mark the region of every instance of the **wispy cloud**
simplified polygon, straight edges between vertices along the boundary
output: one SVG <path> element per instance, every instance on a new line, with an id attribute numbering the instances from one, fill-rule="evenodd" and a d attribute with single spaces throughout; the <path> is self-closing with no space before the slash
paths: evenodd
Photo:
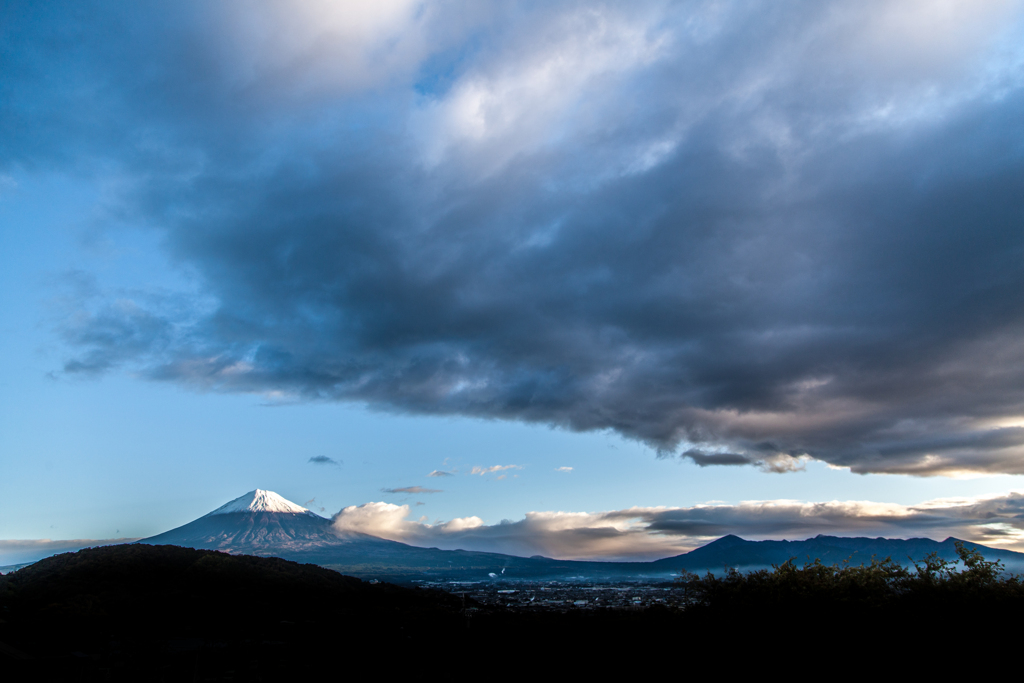
<path id="1" fill-rule="evenodd" d="M 411 487 L 393 488 L 385 488 L 381 489 L 382 492 L 392 494 L 430 494 L 443 492 L 442 490 L 427 488 L 419 486 L 409 486 Z"/>
<path id="2" fill-rule="evenodd" d="M 304 502 L 301 506 L 311 509 L 317 509 L 321 512 L 323 512 L 327 509 L 324 506 L 319 504 L 314 497 Z"/>
<path id="3" fill-rule="evenodd" d="M 322 465 L 329 465 L 340 466 L 342 463 L 331 458 L 327 456 L 321 455 L 317 455 L 309 458 L 308 462 L 313 464 Z"/>
<path id="4" fill-rule="evenodd" d="M 569 472 L 573 471 L 573 467 L 566 466 L 562 466 L 555 469 L 555 471 L 560 472 Z"/>
<path id="5" fill-rule="evenodd" d="M 429 477 L 447 477 L 454 476 L 454 472 L 437 470 L 435 470 L 426 475 Z"/>
<path id="6" fill-rule="evenodd" d="M 522 467 L 518 465 L 497 465 L 489 467 L 474 466 L 469 474 L 483 476 L 489 474 L 516 469 L 514 470 L 522 469 Z"/>

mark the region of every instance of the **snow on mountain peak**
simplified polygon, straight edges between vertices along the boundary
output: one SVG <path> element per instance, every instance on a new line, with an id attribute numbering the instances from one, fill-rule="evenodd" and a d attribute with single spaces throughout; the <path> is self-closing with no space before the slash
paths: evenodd
<path id="1" fill-rule="evenodd" d="M 292 513 L 297 514 L 305 513 L 310 514 L 309 510 L 294 503 L 271 491 L 257 489 L 241 496 L 210 512 L 207 516 L 220 514 L 258 512 Z"/>

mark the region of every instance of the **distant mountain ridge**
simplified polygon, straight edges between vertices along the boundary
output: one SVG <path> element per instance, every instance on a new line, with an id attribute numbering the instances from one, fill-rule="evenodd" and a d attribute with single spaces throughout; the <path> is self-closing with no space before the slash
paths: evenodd
<path id="1" fill-rule="evenodd" d="M 881 561 L 890 558 L 906 566 L 912 561 L 919 562 L 933 552 L 945 560 L 957 560 L 955 544 L 959 539 L 950 537 L 940 542 L 925 538 L 897 539 L 854 537 L 841 537 L 821 535 L 802 541 L 773 540 L 749 541 L 734 535 L 728 535 L 683 555 L 653 561 L 652 565 L 670 570 L 703 571 L 731 567 L 741 570 L 764 568 L 782 564 L 791 558 L 799 565 L 819 559 L 824 564 L 840 564 L 847 561 L 854 565 L 869 564 L 873 556 Z M 987 560 L 1001 560 L 1011 572 L 1024 569 L 1024 554 L 966 542 L 970 546 L 979 548 Z"/>
<path id="2" fill-rule="evenodd" d="M 868 564 L 873 556 L 881 560 L 889 557 L 905 566 L 934 552 L 943 560 L 956 560 L 955 539 L 948 538 L 941 542 L 928 539 L 851 538 L 820 535 L 803 541 L 749 541 L 731 534 L 687 553 L 651 562 L 605 562 L 556 560 L 537 556 L 526 558 L 497 553 L 417 547 L 361 533 L 335 531 L 332 522 L 270 491 L 256 489 L 185 525 L 138 542 L 153 545 L 171 545 L 239 554 L 270 556 L 332 568 L 349 575 L 403 582 L 415 580 L 450 580 L 575 579 L 601 581 L 620 580 L 669 580 L 682 571 L 719 573 L 730 567 L 743 571 L 770 568 L 793 558 L 798 565 L 818 559 L 827 564 Z M 979 549 L 988 560 L 1001 560 L 1009 571 L 1024 572 L 1024 554 L 968 543 Z"/>

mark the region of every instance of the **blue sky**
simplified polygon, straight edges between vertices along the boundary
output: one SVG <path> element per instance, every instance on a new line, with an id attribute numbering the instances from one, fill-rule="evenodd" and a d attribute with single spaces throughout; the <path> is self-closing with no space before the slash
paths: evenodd
<path id="1" fill-rule="evenodd" d="M 348 525 L 410 542 L 578 557 L 651 557 L 686 549 L 724 532 L 756 537 L 867 533 L 897 536 L 950 534 L 1017 548 L 1024 451 L 1023 311 L 1024 193 L 1022 5 L 1014 2 L 800 3 L 521 3 L 403 3 L 280 3 L 255 11 L 245 3 L 66 7 L 5 6 L 0 41 L 0 524 L 1 539 L 105 539 L 151 535 L 186 522 L 255 487 L 270 489 Z"/>

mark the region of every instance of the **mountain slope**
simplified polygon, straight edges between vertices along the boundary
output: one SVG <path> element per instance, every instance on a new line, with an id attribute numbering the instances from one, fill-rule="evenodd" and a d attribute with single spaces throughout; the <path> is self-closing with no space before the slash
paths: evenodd
<path id="1" fill-rule="evenodd" d="M 269 551 L 294 550 L 338 542 L 339 538 L 334 532 L 330 521 L 270 491 L 256 489 L 185 525 L 139 542 L 154 545 L 173 545 L 203 549 L 223 550 L 246 554 L 261 554 Z"/>

